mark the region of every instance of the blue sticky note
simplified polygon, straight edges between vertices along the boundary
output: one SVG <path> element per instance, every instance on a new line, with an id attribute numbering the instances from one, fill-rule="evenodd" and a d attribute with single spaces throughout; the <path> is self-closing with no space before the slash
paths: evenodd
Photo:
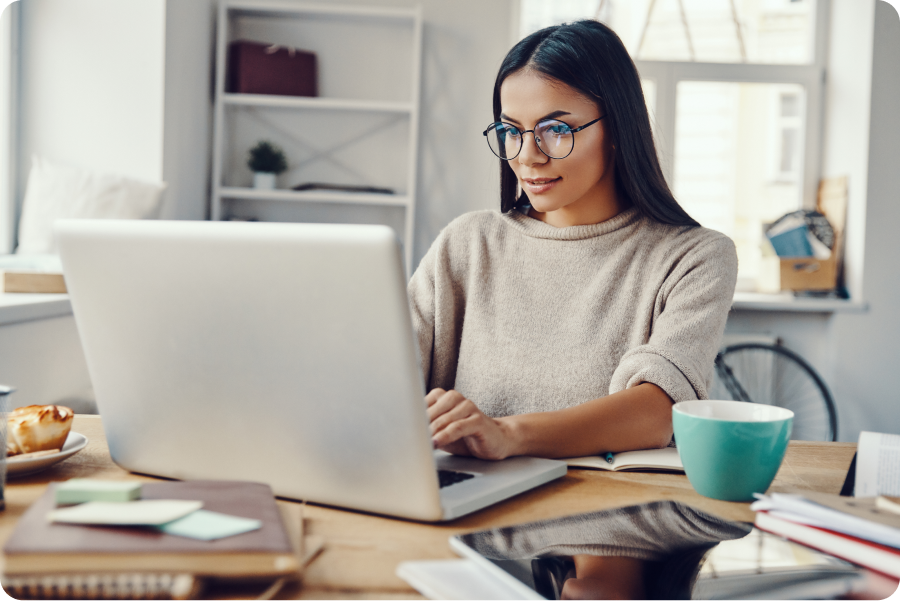
<path id="1" fill-rule="evenodd" d="M 245 533 L 261 528 L 262 522 L 259 520 L 240 517 L 200 509 L 186 516 L 157 527 L 164 533 L 202 540 L 213 540 Z"/>

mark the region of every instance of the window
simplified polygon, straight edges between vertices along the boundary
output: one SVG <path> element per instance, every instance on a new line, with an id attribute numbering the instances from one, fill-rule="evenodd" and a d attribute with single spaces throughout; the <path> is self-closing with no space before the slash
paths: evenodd
<path id="1" fill-rule="evenodd" d="M 827 29 L 828 0 L 553 0 L 521 0 L 521 32 L 522 37 L 544 26 L 584 18 L 597 18 L 612 27 L 624 42 L 640 71 L 663 170 L 678 201 L 699 223 L 729 235 L 737 246 L 740 264 L 738 290 L 754 290 L 759 272 L 764 225 L 795 209 L 814 206 L 820 170 L 819 156 L 824 70 L 824 33 Z"/>

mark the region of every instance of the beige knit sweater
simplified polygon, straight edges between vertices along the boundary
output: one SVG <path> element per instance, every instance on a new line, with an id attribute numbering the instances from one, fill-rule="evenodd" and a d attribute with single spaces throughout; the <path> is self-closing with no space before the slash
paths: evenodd
<path id="1" fill-rule="evenodd" d="M 738 264 L 734 246 L 728 237 L 706 228 L 663 225 L 652 221 L 630 209 L 600 224 L 557 228 L 513 210 L 505 215 L 490 210 L 463 214 L 442 231 L 411 278 L 408 289 L 427 388 L 456 389 L 492 417 L 566 408 L 649 381 L 663 388 L 674 401 L 707 398 L 707 387 L 734 291 Z"/>

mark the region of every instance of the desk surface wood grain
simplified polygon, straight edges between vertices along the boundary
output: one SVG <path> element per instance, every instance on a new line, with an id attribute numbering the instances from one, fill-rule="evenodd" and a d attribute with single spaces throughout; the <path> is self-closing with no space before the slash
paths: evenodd
<path id="1" fill-rule="evenodd" d="M 306 533 L 324 536 L 325 550 L 309 567 L 302 584 L 285 588 L 280 596 L 286 598 L 420 598 L 416 592 L 394 574 L 398 563 L 407 560 L 454 558 L 447 541 L 450 536 L 458 533 L 658 500 L 680 501 L 713 514 L 732 520 L 753 521 L 753 513 L 748 504 L 712 500 L 696 494 L 684 474 L 613 472 L 573 469 L 563 478 L 471 515 L 444 524 L 424 524 L 312 504 L 302 507 Z M 110 458 L 101 419 L 97 416 L 78 415 L 72 428 L 89 439 L 87 449 L 39 474 L 8 480 L 6 488 L 6 509 L 0 513 L 0 542 L 4 543 L 28 506 L 42 494 L 49 482 L 85 477 L 115 480 L 132 479 L 152 481 L 149 477 L 133 474 L 114 464 Z M 853 443 L 795 442 L 790 443 L 785 459 L 769 491 L 808 490 L 839 493 L 856 447 Z M 213 589 L 210 595 L 239 598 L 251 595 L 253 590 Z M 299 505 L 294 501 L 280 500 L 281 504 Z"/>

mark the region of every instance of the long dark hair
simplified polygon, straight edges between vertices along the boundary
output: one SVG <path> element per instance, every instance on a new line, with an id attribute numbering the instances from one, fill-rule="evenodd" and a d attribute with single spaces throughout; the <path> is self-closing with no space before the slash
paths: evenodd
<path id="1" fill-rule="evenodd" d="M 508 76 L 526 67 L 565 84 L 594 100 L 605 117 L 606 130 L 615 149 L 615 184 L 618 193 L 642 214 L 658 222 L 675 225 L 699 225 L 675 200 L 664 178 L 657 156 L 638 72 L 619 37 L 608 27 L 597 21 L 583 20 L 574 23 L 548 27 L 529 35 L 513 47 L 503 61 L 495 82 L 493 94 L 493 110 L 495 122 L 501 119 L 500 87 Z M 517 178 L 506 161 L 500 160 L 501 211 L 505 213 L 517 206 L 528 202 L 525 194 L 517 196 Z"/>

